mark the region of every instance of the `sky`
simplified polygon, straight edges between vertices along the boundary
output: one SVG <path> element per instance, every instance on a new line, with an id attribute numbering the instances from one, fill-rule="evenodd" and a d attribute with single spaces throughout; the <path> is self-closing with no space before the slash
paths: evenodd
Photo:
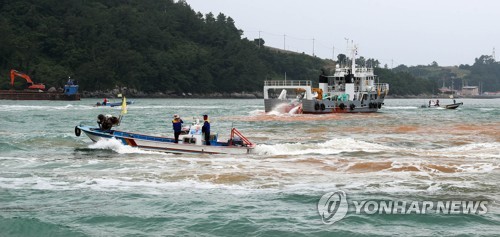
<path id="1" fill-rule="evenodd" d="M 268 46 L 314 55 L 321 58 L 336 58 L 339 53 L 345 54 L 348 45 L 357 44 L 359 56 L 378 59 L 384 65 L 395 67 L 401 64 L 410 65 L 428 65 L 435 61 L 441 66 L 457 66 L 461 64 L 473 64 L 475 59 L 483 55 L 493 55 L 494 48 L 500 51 L 500 0 L 346 0 L 342 1 L 334 0 L 185 0 L 195 11 L 205 14 L 211 12 L 216 16 L 221 13 L 234 19 L 237 28 L 244 32 L 242 37 L 252 40 L 261 37 Z"/>

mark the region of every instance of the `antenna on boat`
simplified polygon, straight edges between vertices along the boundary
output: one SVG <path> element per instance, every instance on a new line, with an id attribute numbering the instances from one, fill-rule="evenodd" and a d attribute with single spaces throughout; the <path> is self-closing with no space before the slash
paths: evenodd
<path id="1" fill-rule="evenodd" d="M 352 74 L 354 74 L 356 70 L 355 60 L 356 58 L 358 46 L 353 44 L 352 55 L 352 60 L 351 58 L 352 62 L 350 63 L 352 63 L 351 68 L 352 66 Z"/>
<path id="2" fill-rule="evenodd" d="M 346 41 L 346 52 L 345 65 L 346 63 L 345 67 L 349 67 L 348 66 L 347 56 L 349 52 L 349 38 L 344 37 L 344 38 Z"/>

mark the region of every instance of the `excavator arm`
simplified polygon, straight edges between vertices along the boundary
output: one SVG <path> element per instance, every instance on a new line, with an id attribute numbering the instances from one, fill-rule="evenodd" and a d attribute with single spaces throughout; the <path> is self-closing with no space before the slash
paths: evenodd
<path id="1" fill-rule="evenodd" d="M 35 84 L 27 74 L 20 72 L 16 70 L 12 69 L 10 72 L 11 83 L 11 86 L 14 86 L 14 82 L 16 77 L 20 77 L 26 80 L 30 85 L 28 88 L 29 89 L 36 89 L 45 90 L 45 85 L 43 84 Z"/>

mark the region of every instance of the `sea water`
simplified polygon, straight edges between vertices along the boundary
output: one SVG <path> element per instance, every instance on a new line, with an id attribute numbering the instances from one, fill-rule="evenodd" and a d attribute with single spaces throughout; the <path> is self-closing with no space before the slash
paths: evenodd
<path id="1" fill-rule="evenodd" d="M 74 127 L 80 124 L 96 125 L 97 114 L 119 115 L 120 107 L 94 107 L 96 99 L 84 99 L 80 101 L 0 101 L 0 236 L 234 236 L 238 234 L 257 236 L 345 236 L 409 235 L 426 236 L 484 235 L 497 236 L 500 231 L 500 99 L 457 99 L 465 104 L 456 110 L 418 108 L 428 100 L 412 99 L 387 99 L 379 113 L 312 115 L 264 113 L 263 100 L 223 99 L 135 99 L 121 123 L 119 130 L 172 137 L 172 114 L 179 114 L 186 125 L 209 114 L 213 133 L 218 133 L 220 140 L 228 139 L 231 127 L 236 127 L 252 141 L 258 144 L 253 154 L 241 155 L 170 154 L 146 151 L 126 146 L 115 140 L 93 143 L 85 135 L 75 136 Z M 487 201 L 487 213 L 416 213 L 371 213 L 375 203 L 388 202 L 418 202 Z M 332 224 L 324 221 L 318 203 L 324 194 L 343 191 L 350 203 L 349 210 L 344 218 Z M 372 201 L 372 207 L 356 212 L 353 202 Z"/>

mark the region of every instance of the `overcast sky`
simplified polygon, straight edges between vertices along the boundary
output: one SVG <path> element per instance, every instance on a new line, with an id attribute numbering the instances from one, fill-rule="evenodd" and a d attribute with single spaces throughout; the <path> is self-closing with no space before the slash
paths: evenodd
<path id="1" fill-rule="evenodd" d="M 211 12 L 216 16 L 220 12 L 234 19 L 236 27 L 244 31 L 243 37 L 250 39 L 258 38 L 259 33 L 268 46 L 312 54 L 322 58 L 332 58 L 332 54 L 346 53 L 346 38 L 359 45 L 359 55 L 369 58 L 379 59 L 381 63 L 396 66 L 400 64 L 411 65 L 426 65 L 436 61 L 439 65 L 448 66 L 474 63 L 474 59 L 482 55 L 492 55 L 494 47 L 500 50 L 500 0 L 346 0 L 342 1 L 332 0 L 185 0 L 193 9 L 204 14 Z"/>

